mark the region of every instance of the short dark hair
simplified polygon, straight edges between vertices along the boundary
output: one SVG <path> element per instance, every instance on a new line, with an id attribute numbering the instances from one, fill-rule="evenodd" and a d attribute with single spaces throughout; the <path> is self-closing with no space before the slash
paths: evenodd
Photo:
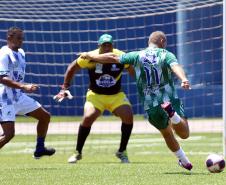
<path id="1" fill-rule="evenodd" d="M 7 38 L 10 37 L 14 36 L 17 32 L 23 32 L 23 30 L 21 28 L 17 27 L 10 27 L 7 32 Z"/>

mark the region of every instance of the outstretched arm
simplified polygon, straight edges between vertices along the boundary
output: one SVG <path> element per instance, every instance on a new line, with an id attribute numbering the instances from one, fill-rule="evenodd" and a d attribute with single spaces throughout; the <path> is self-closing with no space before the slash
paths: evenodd
<path id="1" fill-rule="evenodd" d="M 176 65 L 171 66 L 172 71 L 174 72 L 181 81 L 181 87 L 185 89 L 191 89 L 189 81 L 187 78 L 183 69 L 179 64 L 174 64 Z"/>
<path id="2" fill-rule="evenodd" d="M 83 52 L 85 53 L 81 53 L 80 57 L 84 59 L 88 59 L 88 60 L 96 62 L 105 64 L 108 63 L 119 63 L 119 56 L 113 53 L 109 53 L 99 54 L 88 52 Z M 135 76 L 135 71 L 132 65 L 131 65 L 127 68 L 126 68 L 131 77 Z"/>
<path id="3" fill-rule="evenodd" d="M 111 53 L 97 54 L 89 52 L 85 52 L 81 54 L 80 57 L 85 59 L 89 59 L 90 61 L 94 61 L 100 63 L 119 63 L 119 56 L 113 53 Z"/>
<path id="4" fill-rule="evenodd" d="M 75 60 L 70 64 L 68 65 L 70 66 L 68 66 L 66 71 L 64 75 L 64 82 L 62 88 L 63 89 L 68 89 L 70 86 L 70 84 L 74 76 L 77 72 L 78 71 L 81 69 L 79 65 L 77 64 L 77 60 Z"/>

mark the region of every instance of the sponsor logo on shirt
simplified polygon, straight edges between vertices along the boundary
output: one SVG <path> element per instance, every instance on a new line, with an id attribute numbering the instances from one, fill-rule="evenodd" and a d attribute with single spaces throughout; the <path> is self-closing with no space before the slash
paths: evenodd
<path id="1" fill-rule="evenodd" d="M 100 78 L 96 80 L 96 83 L 98 86 L 107 88 L 115 85 L 116 84 L 116 80 L 114 79 L 115 78 L 107 74 L 103 74 L 105 75 L 100 76 Z"/>

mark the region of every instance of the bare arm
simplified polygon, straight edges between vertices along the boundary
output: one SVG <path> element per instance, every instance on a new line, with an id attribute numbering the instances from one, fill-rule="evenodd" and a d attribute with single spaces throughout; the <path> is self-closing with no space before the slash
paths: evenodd
<path id="1" fill-rule="evenodd" d="M 81 58 L 88 59 L 91 61 L 94 61 L 100 63 L 119 63 L 119 56 L 113 53 L 96 54 L 95 53 L 87 52 L 86 52 L 84 54 L 83 52 L 80 56 Z"/>
<path id="2" fill-rule="evenodd" d="M 81 53 L 80 57 L 86 59 L 90 59 L 88 60 L 92 61 L 105 64 L 108 63 L 119 63 L 119 56 L 113 53 L 98 54 L 87 52 L 83 52 L 85 53 Z M 135 71 L 132 65 L 131 65 L 127 68 L 126 69 L 130 75 L 130 76 L 134 77 L 135 75 Z"/>
<path id="3" fill-rule="evenodd" d="M 179 64 L 175 64 L 177 65 L 173 65 L 171 68 L 172 70 L 177 76 L 181 81 L 181 87 L 185 89 L 191 89 L 189 81 L 187 78 L 183 69 Z"/>
<path id="4" fill-rule="evenodd" d="M 134 77 L 135 75 L 135 71 L 133 66 L 131 65 L 127 68 L 126 69 L 131 77 Z"/>
<path id="5" fill-rule="evenodd" d="M 68 89 L 70 86 L 70 84 L 74 76 L 77 72 L 78 71 L 81 69 L 79 65 L 78 65 L 76 60 L 75 60 L 70 64 L 69 65 L 64 75 L 64 82 L 62 88 L 63 89 Z"/>
<path id="6" fill-rule="evenodd" d="M 26 92 L 30 93 L 36 91 L 39 87 L 38 85 L 34 84 L 26 84 L 18 82 L 15 81 L 11 79 L 7 76 L 1 76 L 0 79 L 0 83 L 5 85 L 6 86 L 16 89 L 20 89 L 25 91 Z"/>

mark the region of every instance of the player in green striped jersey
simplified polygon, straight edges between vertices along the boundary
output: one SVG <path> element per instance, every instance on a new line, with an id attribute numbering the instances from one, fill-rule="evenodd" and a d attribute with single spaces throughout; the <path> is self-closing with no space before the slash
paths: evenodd
<path id="1" fill-rule="evenodd" d="M 167 42 L 165 34 L 159 30 L 150 35 L 148 43 L 148 48 L 140 51 L 131 52 L 118 56 L 111 53 L 99 55 L 94 55 L 90 53 L 83 53 L 82 57 L 103 63 L 113 63 L 130 64 L 134 66 L 136 74 L 136 82 L 140 98 L 143 104 L 148 117 L 149 122 L 159 130 L 164 138 L 167 145 L 170 150 L 175 153 L 179 161 L 179 165 L 188 170 L 192 170 L 192 165 L 191 163 L 180 146 L 173 133 L 173 129 L 178 136 L 184 139 L 189 138 L 189 127 L 184 111 L 183 105 L 178 96 L 174 85 L 172 73 L 175 73 L 177 77 L 181 80 L 181 87 L 185 89 L 190 89 L 190 85 L 183 69 L 179 64 L 174 54 L 165 49 Z"/>

